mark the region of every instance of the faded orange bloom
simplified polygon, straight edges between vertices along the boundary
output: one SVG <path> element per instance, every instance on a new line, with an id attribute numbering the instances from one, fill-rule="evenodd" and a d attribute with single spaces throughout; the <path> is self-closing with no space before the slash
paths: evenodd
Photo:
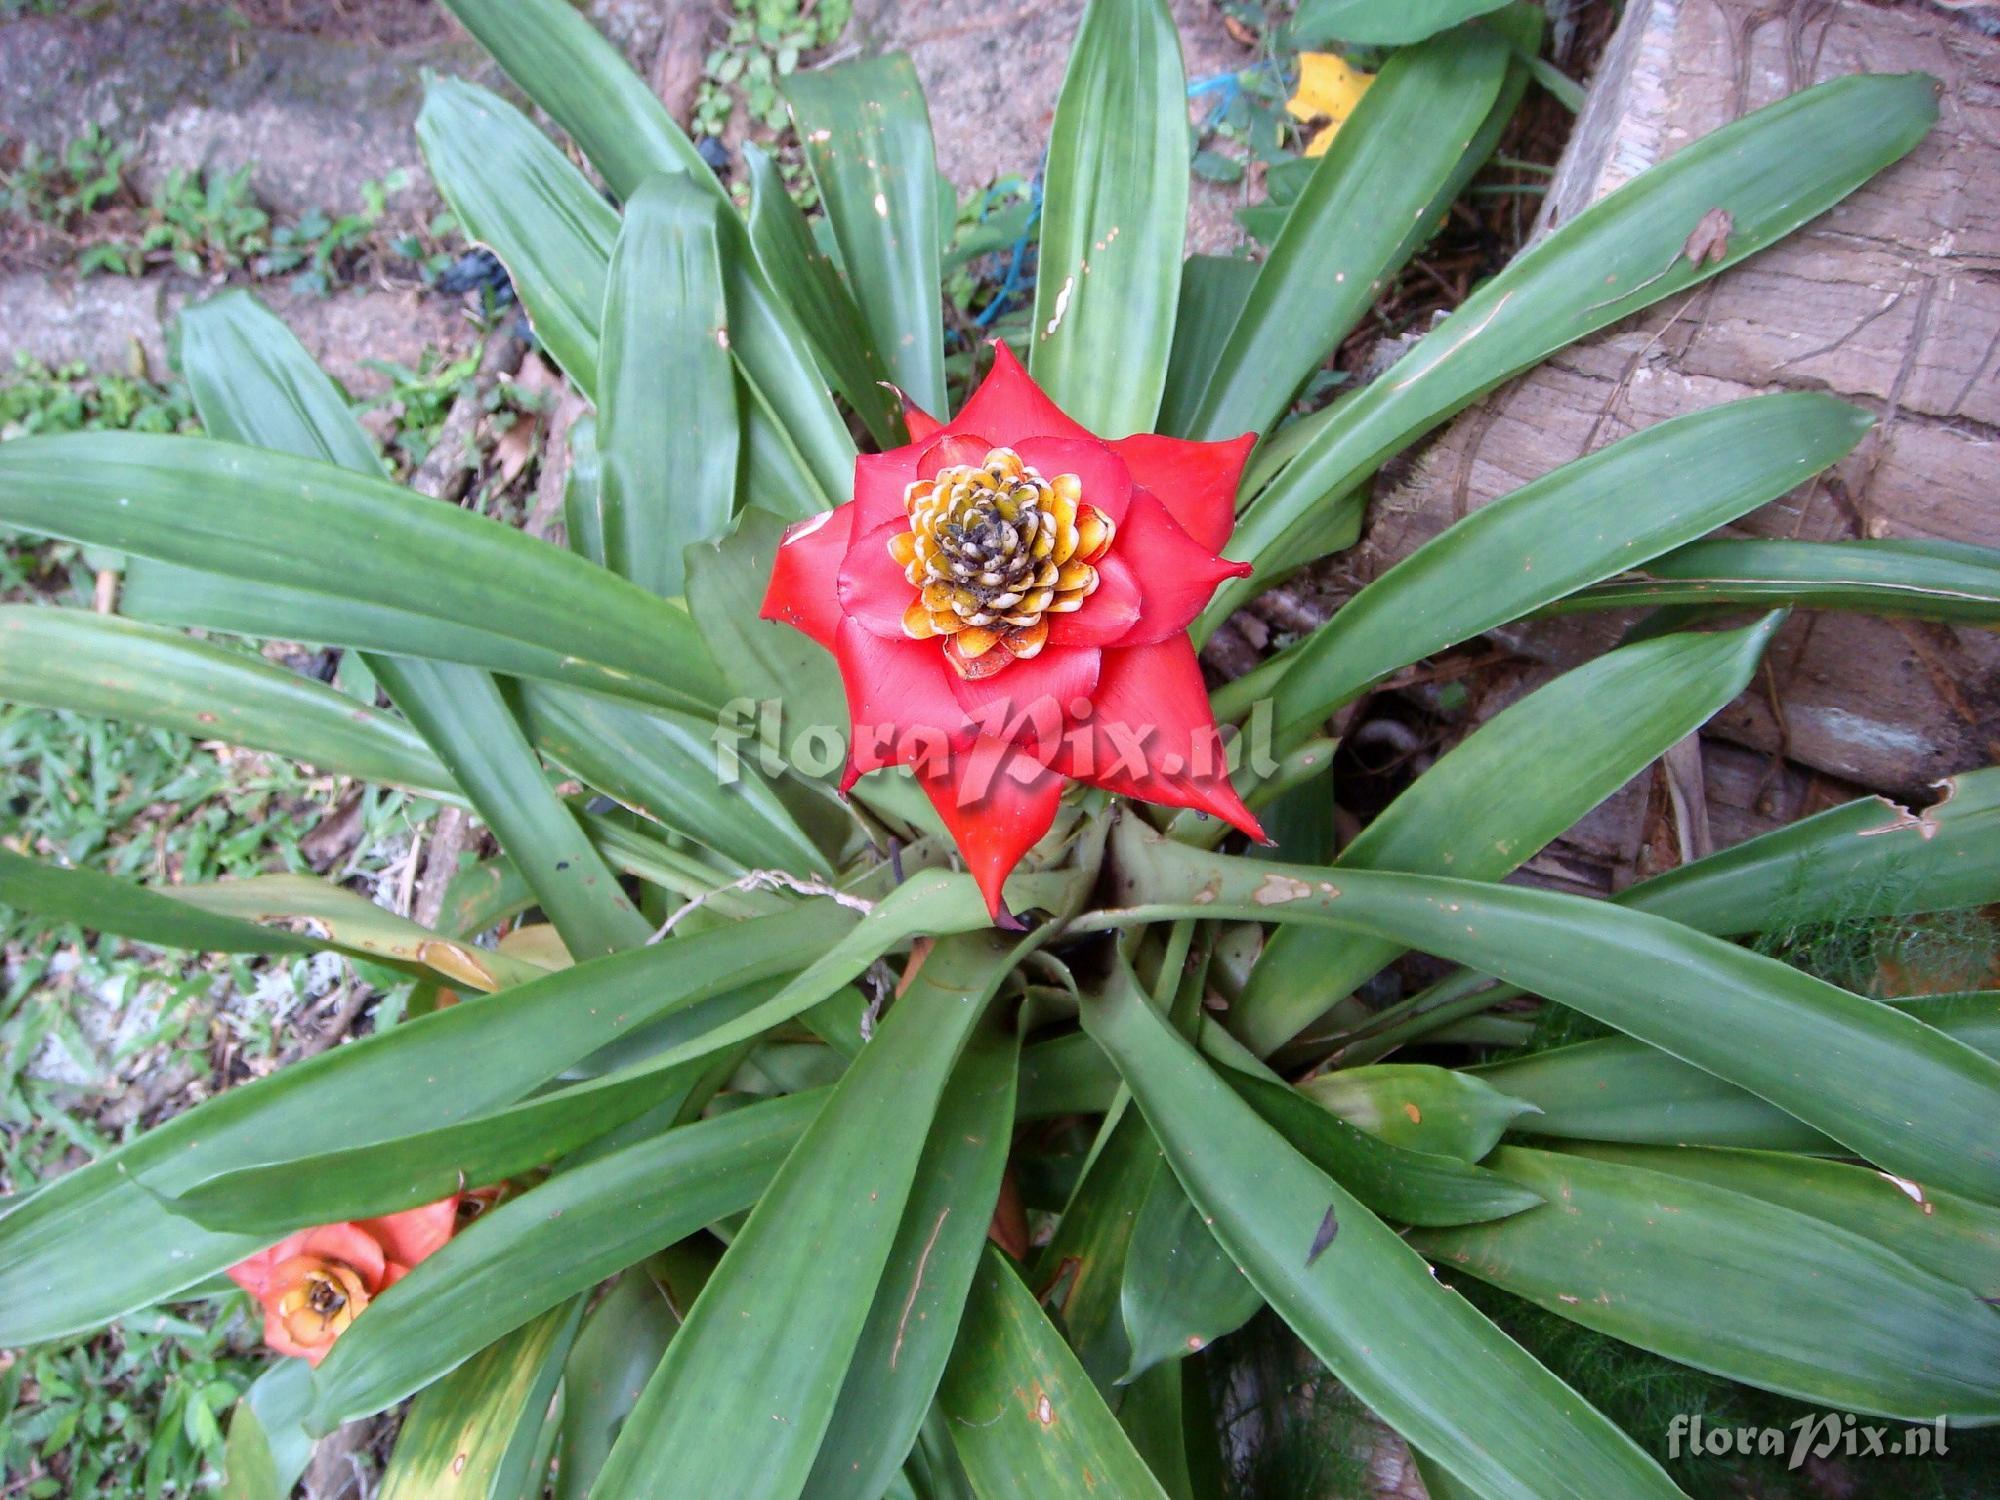
<path id="1" fill-rule="evenodd" d="M 227 1274 L 257 1300 L 265 1312 L 265 1343 L 281 1354 L 303 1357 L 316 1367 L 338 1337 L 381 1291 L 447 1243 L 459 1223 L 461 1195 L 455 1194 L 436 1203 L 378 1218 L 331 1224 L 302 1230 L 230 1268 Z"/>

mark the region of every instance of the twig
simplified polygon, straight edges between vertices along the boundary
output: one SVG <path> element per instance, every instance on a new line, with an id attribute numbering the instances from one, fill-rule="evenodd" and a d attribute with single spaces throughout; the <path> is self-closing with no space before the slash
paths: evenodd
<path id="1" fill-rule="evenodd" d="M 457 871 L 458 861 L 467 839 L 467 818 L 463 810 L 449 806 L 440 810 L 433 823 L 431 837 L 410 909 L 411 918 L 423 927 L 434 929 L 440 917 L 447 888 Z"/>
<path id="2" fill-rule="evenodd" d="M 801 895 L 826 896 L 842 906 L 866 914 L 873 910 L 874 903 L 839 890 L 818 878 L 801 879 L 781 870 L 757 869 L 732 882 L 695 896 L 669 916 L 647 941 L 649 945 L 663 940 L 683 918 L 715 897 L 730 892 L 749 892 L 785 889 Z"/>

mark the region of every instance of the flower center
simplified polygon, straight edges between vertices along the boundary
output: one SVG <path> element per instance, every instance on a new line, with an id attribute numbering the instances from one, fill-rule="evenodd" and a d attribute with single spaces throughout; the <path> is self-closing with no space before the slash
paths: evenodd
<path id="1" fill-rule="evenodd" d="M 995 448 L 977 465 L 956 465 L 906 487 L 905 504 L 912 529 L 890 539 L 889 550 L 919 594 L 902 618 L 905 631 L 915 640 L 942 636 L 945 658 L 965 678 L 990 677 L 1014 660 L 1037 656 L 1048 638 L 1048 615 L 1076 611 L 1099 584 L 1095 564 L 1109 549 L 1115 527 L 1101 511 L 1083 501 L 1079 476 L 1063 473 L 1047 479 L 1008 448 Z"/>
<path id="2" fill-rule="evenodd" d="M 370 1301 L 360 1276 L 344 1263 L 315 1256 L 299 1256 L 277 1268 L 273 1278 L 284 1287 L 277 1300 L 275 1309 L 292 1340 L 310 1349 L 328 1343 L 340 1334 Z"/>

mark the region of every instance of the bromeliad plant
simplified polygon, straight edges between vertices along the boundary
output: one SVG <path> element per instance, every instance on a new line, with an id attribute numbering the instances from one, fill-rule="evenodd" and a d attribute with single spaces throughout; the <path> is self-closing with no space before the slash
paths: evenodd
<path id="1" fill-rule="evenodd" d="M 1472 1276 L 1640 1348 L 1814 1403 L 1914 1420 L 2000 1417 L 2000 999 L 1864 999 L 1734 942 L 1810 914 L 1942 911 L 2000 897 L 2000 770 L 1971 770 L 1920 815 L 1865 798 L 1596 902 L 1499 882 L 1744 688 L 1778 619 L 1692 629 L 1744 606 L 1870 608 L 1990 626 L 2000 617 L 2000 566 L 1973 548 L 1700 540 L 1847 454 L 1867 416 L 1813 393 L 1752 398 L 1658 425 L 1558 470 L 1458 522 L 1253 676 L 1206 694 L 1192 646 L 1254 589 L 1354 539 L 1372 472 L 1486 390 L 1566 343 L 1714 274 L 1812 219 L 1919 142 L 1935 116 L 1931 79 L 1855 76 L 1807 90 L 1692 144 L 1531 247 L 1371 385 L 1302 420 L 1288 406 L 1491 149 L 1525 84 L 1539 17 L 1519 6 L 1425 36 L 1454 6 L 1338 8 L 1392 54 L 1257 263 L 1182 256 L 1188 145 L 1179 43 L 1161 0 L 1091 0 L 1054 116 L 1032 338 L 945 424 L 937 186 L 924 103 L 907 60 L 871 59 L 793 78 L 788 94 L 826 209 L 830 259 L 762 158 L 741 215 L 641 83 L 564 0 L 450 0 L 610 189 L 492 93 L 436 79 L 419 126 L 433 174 L 463 224 L 505 260 L 542 344 L 597 413 L 568 481 L 568 551 L 396 488 L 339 394 L 282 326 L 240 294 L 189 311 L 181 353 L 209 437 L 34 437 L 0 447 L 0 523 L 124 552 L 123 617 L 30 606 L 0 610 L 0 691 L 251 746 L 471 808 L 506 849 L 453 883 L 436 931 L 302 877 L 149 888 L 0 853 L 5 900 L 155 944 L 251 954 L 330 948 L 413 976 L 412 1019 L 223 1095 L 13 1203 L 0 1222 L 0 1344 L 53 1339 L 258 1268 L 294 1344 L 235 1414 L 227 1482 L 237 1496 L 284 1494 L 317 1435 L 415 1396 L 382 1493 L 582 1496 L 1185 1495 L 1216 1460 L 1202 1383 L 1211 1348 L 1265 1305 L 1419 1454 L 1436 1494 L 1603 1497 L 1676 1493 L 1656 1461 L 1450 1288 Z M 1494 716 L 1332 855 L 1327 721 L 1393 671 L 1526 613 L 1639 604 L 1688 606 Z M 347 1231 L 505 1181 L 509 1196 L 392 1278 Z M 291 675 L 182 627 L 334 644 L 358 653 L 393 709 Z M 1516 1060 L 1467 1067 L 1522 993 L 1579 1010 L 1618 1035 Z M 1354 992 L 1408 949 L 1463 967 L 1383 1009 Z M 1212 722 L 1239 724 L 1233 780 L 1210 762 Z M 1279 847 L 1222 850 L 1260 809 Z"/>

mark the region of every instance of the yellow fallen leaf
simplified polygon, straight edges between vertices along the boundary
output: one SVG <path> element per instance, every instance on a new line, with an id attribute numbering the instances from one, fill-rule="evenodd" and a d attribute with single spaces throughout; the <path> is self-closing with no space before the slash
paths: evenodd
<path id="1" fill-rule="evenodd" d="M 1374 75 L 1353 68 L 1342 58 L 1334 54 L 1307 52 L 1299 55 L 1300 75 L 1298 87 L 1285 106 L 1289 114 L 1303 122 L 1323 119 L 1329 122 L 1313 136 L 1304 154 L 1315 158 L 1325 153 L 1332 139 L 1374 80 Z"/>

